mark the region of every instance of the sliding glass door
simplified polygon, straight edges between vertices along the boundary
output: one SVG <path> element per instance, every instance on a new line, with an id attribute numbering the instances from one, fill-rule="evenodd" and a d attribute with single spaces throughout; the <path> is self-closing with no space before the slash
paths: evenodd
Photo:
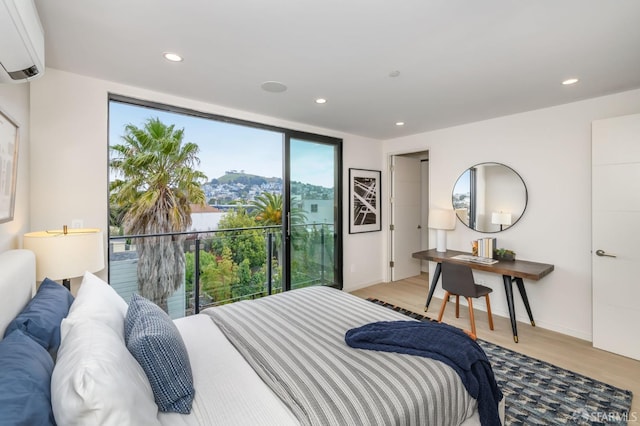
<path id="1" fill-rule="evenodd" d="M 286 193 L 287 221 L 285 225 L 286 258 L 289 265 L 287 281 L 288 288 L 292 289 L 316 285 L 325 285 L 341 287 L 341 264 L 340 241 L 341 230 L 339 213 L 341 209 L 340 160 L 340 145 L 338 141 L 308 136 L 287 136 L 285 154 L 288 166 L 285 171 L 287 184 L 285 188 Z"/>
<path id="2" fill-rule="evenodd" d="M 143 244 L 158 241 L 156 264 L 175 265 L 175 277 L 168 277 L 171 287 L 162 290 L 161 299 L 172 316 L 178 317 L 208 306 L 255 298 L 292 289 L 314 285 L 342 287 L 341 216 L 341 140 L 320 135 L 306 133 L 111 95 L 109 106 L 109 140 L 110 230 L 109 271 L 111 284 L 127 301 L 132 293 L 154 293 L 142 284 L 149 273 L 139 267 Z M 185 207 L 185 226 L 137 226 L 137 217 L 127 213 L 148 193 L 151 184 L 137 177 L 155 176 L 156 170 L 163 170 L 164 151 L 150 151 L 161 145 L 167 134 L 193 150 L 195 158 L 187 167 L 207 176 L 186 184 L 196 188 L 201 197 Z M 176 244 L 177 259 L 164 259 L 164 247 L 160 242 L 165 240 Z M 135 155 L 150 159 L 152 154 L 158 158 L 158 164 L 140 161 Z M 134 189 L 126 184 L 137 179 L 141 181 Z M 165 191 L 179 191 L 168 183 Z M 145 232 L 132 232 L 137 229 L 153 229 Z"/>

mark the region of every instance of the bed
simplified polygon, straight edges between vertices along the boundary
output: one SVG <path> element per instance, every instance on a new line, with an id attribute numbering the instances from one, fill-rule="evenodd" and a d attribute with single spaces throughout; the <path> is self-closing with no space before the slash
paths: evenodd
<path id="1" fill-rule="evenodd" d="M 261 299 L 206 309 L 202 313 L 173 321 L 186 355 L 178 362 L 171 363 L 171 368 L 185 361 L 189 374 L 176 374 L 179 381 L 190 375 L 189 411 L 159 412 L 157 384 L 145 368 L 145 360 L 131 355 L 131 345 L 139 323 L 128 324 L 136 301 L 124 302 L 106 282 L 87 272 L 75 299 L 70 300 L 68 309 L 57 324 L 60 338 L 57 346 L 44 352 L 56 362 L 48 364 L 43 354 L 41 382 L 49 383 L 50 394 L 43 388 L 37 417 L 50 405 L 49 420 L 58 424 L 145 425 L 340 425 L 344 424 L 415 425 L 480 425 L 476 400 L 470 396 L 455 371 L 441 362 L 418 356 L 349 348 L 344 341 L 345 331 L 373 322 L 407 320 L 403 315 L 335 289 L 318 287 L 297 290 Z M 31 251 L 12 250 L 0 254 L 0 329 L 2 337 L 9 322 L 23 313 L 46 287 L 44 283 L 35 291 L 35 262 Z M 163 391 L 183 390 L 187 385 L 172 383 L 161 387 Z M 173 344 L 162 343 L 153 351 L 173 348 Z M 499 406 L 500 420 L 504 412 L 504 399 Z M 152 341 L 144 350 L 149 354 Z M 146 318 L 143 303 L 141 318 Z M 0 387 L 5 379 L 0 373 Z"/>

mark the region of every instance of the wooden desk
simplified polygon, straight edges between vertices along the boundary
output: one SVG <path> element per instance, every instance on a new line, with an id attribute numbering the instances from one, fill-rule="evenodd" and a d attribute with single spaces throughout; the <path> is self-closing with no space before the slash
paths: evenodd
<path id="1" fill-rule="evenodd" d="M 430 287 L 428 296 L 425 307 L 425 313 L 428 308 L 441 273 L 441 262 L 446 261 L 469 265 L 470 268 L 503 275 L 503 280 L 514 339 L 517 344 L 518 340 L 513 294 L 513 282 L 515 282 L 525 306 L 532 326 L 536 326 L 534 320 L 524 285 L 523 279 L 528 279 L 536 281 L 549 274 L 554 269 L 554 265 L 520 260 L 510 261 L 499 261 L 494 264 L 484 264 L 454 259 L 452 257 L 463 254 L 470 255 L 470 253 L 452 250 L 448 250 L 445 252 L 439 252 L 433 249 L 417 252 L 412 254 L 412 258 L 437 262 L 435 272 Z"/>

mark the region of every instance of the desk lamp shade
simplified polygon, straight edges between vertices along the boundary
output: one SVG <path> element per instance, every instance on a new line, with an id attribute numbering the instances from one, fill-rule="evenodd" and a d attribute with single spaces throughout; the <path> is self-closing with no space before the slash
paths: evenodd
<path id="1" fill-rule="evenodd" d="M 103 269 L 104 265 L 103 233 L 98 229 L 67 229 L 65 225 L 64 230 L 41 231 L 28 233 L 24 235 L 23 247 L 34 252 L 36 257 L 36 280 L 41 281 L 47 278 L 54 280 L 64 279 L 64 285 L 68 288 L 70 278 L 82 276 L 86 271 L 94 273 Z"/>
<path id="2" fill-rule="evenodd" d="M 456 215 L 454 210 L 444 209 L 430 209 L 428 226 L 432 229 L 436 229 L 436 251 L 441 252 L 446 252 L 446 230 L 451 230 L 455 229 L 456 219 Z"/>
<path id="3" fill-rule="evenodd" d="M 500 230 L 503 230 L 503 226 L 505 225 L 510 226 L 512 223 L 512 217 L 511 213 L 497 212 L 493 212 L 491 218 L 492 225 L 493 224 L 495 224 L 500 226 Z"/>

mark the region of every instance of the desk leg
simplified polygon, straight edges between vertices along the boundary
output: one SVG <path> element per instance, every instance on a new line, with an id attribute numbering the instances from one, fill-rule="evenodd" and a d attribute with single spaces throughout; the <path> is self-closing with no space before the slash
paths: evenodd
<path id="1" fill-rule="evenodd" d="M 526 292 L 526 290 L 524 286 L 523 279 L 518 277 L 519 278 L 514 278 L 523 301 L 530 320 L 531 325 L 535 327 L 535 324 L 530 306 Z"/>
<path id="2" fill-rule="evenodd" d="M 515 312 L 514 300 L 513 296 L 512 277 L 507 275 L 503 275 L 503 279 L 505 290 L 508 306 L 512 329 L 514 340 L 514 342 L 518 343 L 517 326 Z"/>
<path id="3" fill-rule="evenodd" d="M 437 263 L 432 280 L 425 307 L 424 311 L 427 312 L 429 305 L 441 274 L 441 263 Z"/>

